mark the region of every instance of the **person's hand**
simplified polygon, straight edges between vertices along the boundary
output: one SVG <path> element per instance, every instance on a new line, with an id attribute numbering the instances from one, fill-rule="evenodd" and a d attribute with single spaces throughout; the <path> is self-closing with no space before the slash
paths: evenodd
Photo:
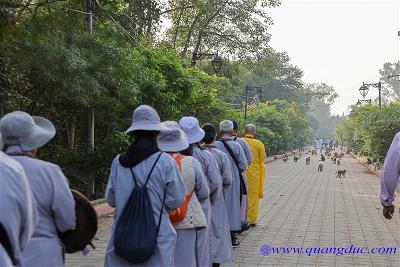
<path id="1" fill-rule="evenodd" d="M 387 219 L 392 219 L 394 212 L 394 205 L 392 204 L 388 206 L 384 206 L 383 209 L 383 216 Z"/>

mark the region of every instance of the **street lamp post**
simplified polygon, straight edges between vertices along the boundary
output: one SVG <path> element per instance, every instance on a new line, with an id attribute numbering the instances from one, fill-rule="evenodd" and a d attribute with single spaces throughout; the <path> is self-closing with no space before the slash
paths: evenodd
<path id="1" fill-rule="evenodd" d="M 378 88 L 379 94 L 379 105 L 381 108 L 381 83 L 380 81 L 377 83 L 371 83 L 367 84 L 363 82 L 363 84 L 360 88 L 359 90 L 361 95 L 365 98 L 365 97 L 368 93 L 369 89 L 369 86 L 373 87 Z"/>
<path id="2" fill-rule="evenodd" d="M 251 90 L 255 89 L 259 92 L 262 92 L 262 86 L 251 86 L 247 85 L 246 87 L 245 94 L 245 108 L 244 121 L 246 124 L 247 114 L 248 98 L 248 92 Z"/>
<path id="3" fill-rule="evenodd" d="M 208 58 L 212 59 L 211 62 L 215 73 L 219 73 L 222 65 L 222 59 L 219 55 L 218 52 L 216 53 L 193 53 L 191 62 L 192 66 L 195 66 L 197 60 L 202 60 L 206 58 Z"/>

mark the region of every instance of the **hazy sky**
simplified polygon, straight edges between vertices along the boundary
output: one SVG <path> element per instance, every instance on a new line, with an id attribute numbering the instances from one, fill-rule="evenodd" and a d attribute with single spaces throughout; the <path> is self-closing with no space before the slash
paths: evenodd
<path id="1" fill-rule="evenodd" d="M 301 68 L 304 72 L 304 82 L 324 82 L 333 86 L 340 96 L 332 108 L 332 113 L 336 114 L 347 113 L 347 107 L 356 102 L 358 98 L 362 98 L 358 90 L 363 81 L 367 83 L 374 83 L 379 81 L 379 70 L 385 62 L 393 62 L 400 59 L 400 37 L 396 34 L 400 29 L 400 1 L 388 1 L 378 0 L 374 1 L 316 0 L 312 1 L 296 0 L 282 0 L 281 6 L 270 10 L 270 15 L 274 21 L 274 25 L 269 29 L 272 35 L 271 46 L 279 51 L 286 51 L 294 64 Z M 371 89 L 366 98 L 374 99 L 377 95 L 377 89 Z"/>

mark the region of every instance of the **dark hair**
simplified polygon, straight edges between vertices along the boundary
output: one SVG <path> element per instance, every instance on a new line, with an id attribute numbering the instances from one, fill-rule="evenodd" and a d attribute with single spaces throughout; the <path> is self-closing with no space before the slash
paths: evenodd
<path id="1" fill-rule="evenodd" d="M 193 147 L 191 143 L 188 148 L 180 152 L 182 155 L 187 156 L 192 156 L 193 154 Z"/>
<path id="2" fill-rule="evenodd" d="M 231 120 L 233 124 L 233 128 L 234 130 L 238 130 L 239 126 L 237 121 L 234 119 Z"/>
<path id="3" fill-rule="evenodd" d="M 217 134 L 215 126 L 211 124 L 207 123 L 201 128 L 205 131 L 205 135 L 202 141 L 207 144 L 210 144 L 214 142 L 216 135 Z"/>
<path id="4" fill-rule="evenodd" d="M 131 138 L 133 138 L 133 143 L 135 140 L 139 140 L 144 138 L 152 140 L 156 140 L 159 133 L 159 131 L 150 131 L 142 130 L 138 130 L 130 133 L 131 134 Z"/>

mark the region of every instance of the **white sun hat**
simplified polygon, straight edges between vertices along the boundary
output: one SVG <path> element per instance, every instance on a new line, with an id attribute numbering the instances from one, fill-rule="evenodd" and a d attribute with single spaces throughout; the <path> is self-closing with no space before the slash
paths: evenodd
<path id="1" fill-rule="evenodd" d="M 153 107 L 146 105 L 141 105 L 134 110 L 132 118 L 132 123 L 131 125 L 125 133 L 128 133 L 139 130 L 154 131 L 160 131 L 167 130 L 167 128 L 161 124 L 160 118 L 157 112 Z"/>
<path id="2" fill-rule="evenodd" d="M 164 126 L 168 128 L 168 130 L 160 132 L 159 136 L 158 137 L 158 145 L 160 150 L 167 152 L 179 152 L 184 150 L 188 148 L 189 147 L 189 143 L 186 135 L 184 131 L 181 130 L 178 123 L 174 121 L 166 121 L 162 123 L 163 125 Z"/>
<path id="3" fill-rule="evenodd" d="M 23 151 L 28 151 L 40 148 L 49 142 L 56 135 L 56 130 L 52 122 L 45 118 L 37 116 L 32 116 L 25 112 L 21 111 L 14 111 L 3 116 L 3 117 L 0 121 L 0 131 L 3 137 L 4 143 L 8 145 L 19 145 Z"/>
<path id="4" fill-rule="evenodd" d="M 205 134 L 204 130 L 200 127 L 197 118 L 189 116 L 188 117 L 184 117 L 179 121 L 179 125 L 182 130 L 184 131 L 187 136 L 189 143 L 192 144 L 199 142 L 204 138 Z"/>

